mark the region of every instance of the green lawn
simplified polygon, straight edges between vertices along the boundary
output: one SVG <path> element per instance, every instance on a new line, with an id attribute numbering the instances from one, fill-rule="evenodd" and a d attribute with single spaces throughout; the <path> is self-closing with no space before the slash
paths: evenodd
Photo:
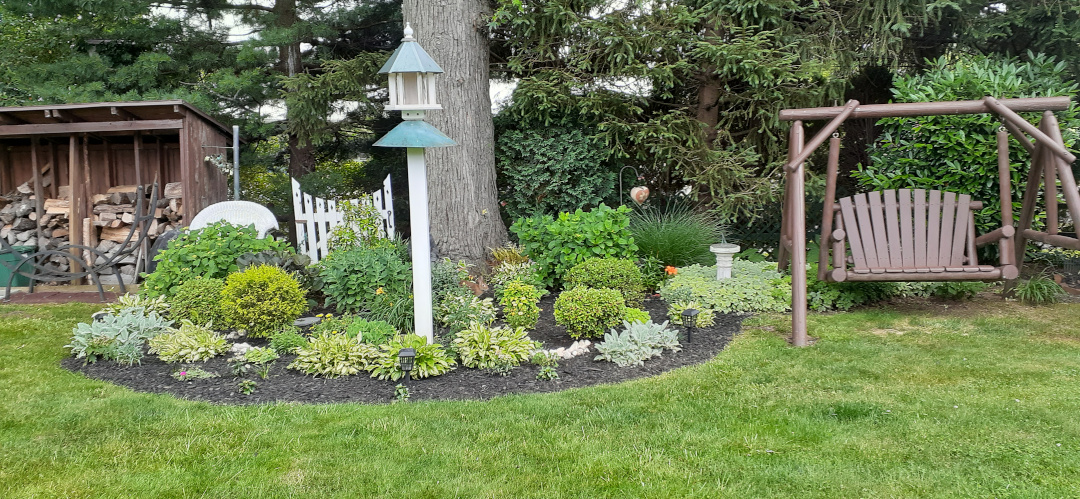
<path id="1" fill-rule="evenodd" d="M 483 402 L 417 403 L 390 406 L 332 405 L 217 406 L 134 392 L 67 372 L 58 366 L 72 326 L 95 310 L 94 306 L 0 307 L 0 497 L 560 497 L 787 497 L 1079 497 L 1080 487 L 1080 304 L 1041 308 L 992 301 L 941 310 L 895 312 L 883 309 L 832 315 L 811 315 L 810 329 L 817 345 L 799 350 L 785 344 L 786 316 L 767 316 L 748 320 L 743 334 L 713 361 L 650 379 L 544 395 L 511 396 Z"/>

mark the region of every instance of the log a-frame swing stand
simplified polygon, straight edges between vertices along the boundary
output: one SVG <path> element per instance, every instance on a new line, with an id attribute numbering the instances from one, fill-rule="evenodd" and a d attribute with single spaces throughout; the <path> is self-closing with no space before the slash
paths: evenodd
<path id="1" fill-rule="evenodd" d="M 986 98 L 974 101 L 861 105 L 853 99 L 844 106 L 781 110 L 780 120 L 794 122 L 790 130 L 780 246 L 778 253 L 781 271 L 790 264 L 792 271 L 792 345 L 808 345 L 806 277 L 806 239 L 804 161 L 829 138 L 827 173 L 817 279 L 834 282 L 929 281 L 992 281 L 1017 279 L 1027 239 L 1080 251 L 1080 239 L 1058 235 L 1058 179 L 1073 221 L 1080 215 L 1080 195 L 1070 166 L 1076 158 L 1065 148 L 1054 112 L 1069 108 L 1069 97 L 1002 99 Z M 836 130 L 846 119 L 996 113 L 1004 126 L 997 132 L 997 144 L 1002 227 L 976 238 L 973 212 L 983 206 L 968 195 L 936 190 L 912 189 L 885 190 L 835 199 L 840 143 Z M 1008 139 L 1008 132 L 1030 153 L 1031 162 L 1018 225 L 1013 226 Z M 996 266 L 978 264 L 975 247 L 998 242 L 1000 259 Z M 1046 200 L 1046 232 L 1034 231 L 1031 227 L 1040 193 Z M 803 120 L 831 120 L 808 143 L 804 140 Z M 1021 112 L 1043 112 L 1038 128 L 1016 113 Z"/>

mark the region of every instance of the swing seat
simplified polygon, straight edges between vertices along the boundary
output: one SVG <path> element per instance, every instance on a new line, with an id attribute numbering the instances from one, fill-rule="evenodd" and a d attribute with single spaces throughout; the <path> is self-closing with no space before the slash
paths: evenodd
<path id="1" fill-rule="evenodd" d="M 1004 249 L 1010 247 L 1015 231 L 1013 226 L 1007 225 L 980 237 L 975 236 L 974 212 L 983 208 L 982 202 L 972 200 L 969 195 L 937 190 L 911 189 L 877 191 L 843 198 L 833 205 L 833 217 L 837 225 L 829 237 L 834 256 L 833 269 L 825 275 L 827 280 L 835 282 L 852 281 L 862 282 L 897 281 L 985 281 L 1015 279 L 1019 273 L 1014 261 L 1004 261 L 998 266 L 978 265 L 976 247 L 996 242 Z"/>

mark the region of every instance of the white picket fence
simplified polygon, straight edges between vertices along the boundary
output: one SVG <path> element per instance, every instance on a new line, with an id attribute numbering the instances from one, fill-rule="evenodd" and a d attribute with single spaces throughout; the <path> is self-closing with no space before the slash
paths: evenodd
<path id="1" fill-rule="evenodd" d="M 291 179 L 294 210 L 294 218 L 299 252 L 310 257 L 314 264 L 326 256 L 328 252 L 327 240 L 330 232 L 334 226 L 343 222 L 343 213 L 337 209 L 338 202 L 312 196 L 302 192 L 297 179 Z M 383 181 L 383 188 L 372 193 L 371 201 L 380 215 L 382 236 L 387 237 L 393 234 L 395 229 L 390 175 Z M 352 199 L 351 203 L 360 203 L 360 200 Z"/>

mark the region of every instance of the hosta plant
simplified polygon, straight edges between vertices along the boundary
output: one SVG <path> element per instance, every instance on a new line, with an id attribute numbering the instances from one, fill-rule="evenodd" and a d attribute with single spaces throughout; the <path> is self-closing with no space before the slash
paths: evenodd
<path id="1" fill-rule="evenodd" d="M 107 315 L 90 323 L 80 323 L 74 328 L 71 343 L 66 346 L 76 358 L 84 358 L 86 363 L 92 363 L 98 360 L 111 360 L 123 365 L 133 365 L 141 360 L 145 341 L 167 331 L 173 323 L 164 319 L 156 313 L 152 312 L 144 316 L 141 308 L 128 308 L 115 315 Z"/>
<path id="2" fill-rule="evenodd" d="M 617 290 L 608 288 L 598 289 L 581 286 L 562 292 L 554 303 L 554 316 L 557 323 L 566 327 L 568 333 L 573 339 L 583 338 L 596 338 L 601 337 L 606 329 L 616 326 L 624 319 L 626 308 L 622 294 Z"/>
<path id="3" fill-rule="evenodd" d="M 292 275 L 276 267 L 265 265 L 258 265 L 229 276 L 222 292 L 222 305 L 228 321 L 232 327 L 245 329 L 251 337 L 268 337 L 272 333 L 292 323 L 308 308 L 304 292 Z"/>
<path id="4" fill-rule="evenodd" d="M 479 324 L 474 325 L 458 333 L 453 341 L 453 347 L 458 354 L 462 365 L 472 368 L 493 369 L 505 366 L 516 366 L 528 360 L 534 351 L 540 347 L 540 343 L 534 341 L 529 338 L 524 328 L 519 327 L 493 328 Z"/>
<path id="5" fill-rule="evenodd" d="M 323 333 L 312 337 L 307 345 L 297 349 L 297 357 L 288 367 L 311 375 L 332 378 L 354 374 L 372 369 L 373 363 L 378 360 L 380 355 L 379 351 L 375 346 L 364 343 L 358 338 L 340 334 Z"/>
<path id="6" fill-rule="evenodd" d="M 677 331 L 667 328 L 668 323 L 658 324 L 649 321 L 644 323 L 634 323 L 624 322 L 623 332 L 613 329 L 604 336 L 604 341 L 596 345 L 597 351 L 601 353 L 593 359 L 612 361 L 622 368 L 633 365 L 643 365 L 644 361 L 653 357 L 659 357 L 665 348 L 675 352 L 680 350 Z"/>
<path id="7" fill-rule="evenodd" d="M 210 329 L 209 325 L 198 325 L 184 319 L 179 328 L 170 330 L 149 339 L 150 353 L 156 353 L 162 361 L 170 363 L 179 362 L 189 362 L 205 361 L 228 351 L 229 346 L 224 336 Z"/>
<path id="8" fill-rule="evenodd" d="M 170 305 L 166 300 L 164 296 L 160 296 L 153 298 L 128 293 L 119 297 L 115 303 L 111 303 L 105 306 L 101 311 L 113 315 L 119 314 L 122 310 L 132 308 L 140 308 L 142 311 L 142 315 L 153 313 L 163 316 L 170 313 Z"/>
<path id="9" fill-rule="evenodd" d="M 455 361 L 449 357 L 441 345 L 436 343 L 428 344 L 426 338 L 413 334 L 399 335 L 386 344 L 379 346 L 380 351 L 370 375 L 381 380 L 391 380 L 396 381 L 404 376 L 404 372 L 400 370 L 398 355 L 402 348 L 414 348 L 416 353 L 413 370 L 409 373 L 412 378 L 419 379 L 441 375 L 453 369 Z"/>

